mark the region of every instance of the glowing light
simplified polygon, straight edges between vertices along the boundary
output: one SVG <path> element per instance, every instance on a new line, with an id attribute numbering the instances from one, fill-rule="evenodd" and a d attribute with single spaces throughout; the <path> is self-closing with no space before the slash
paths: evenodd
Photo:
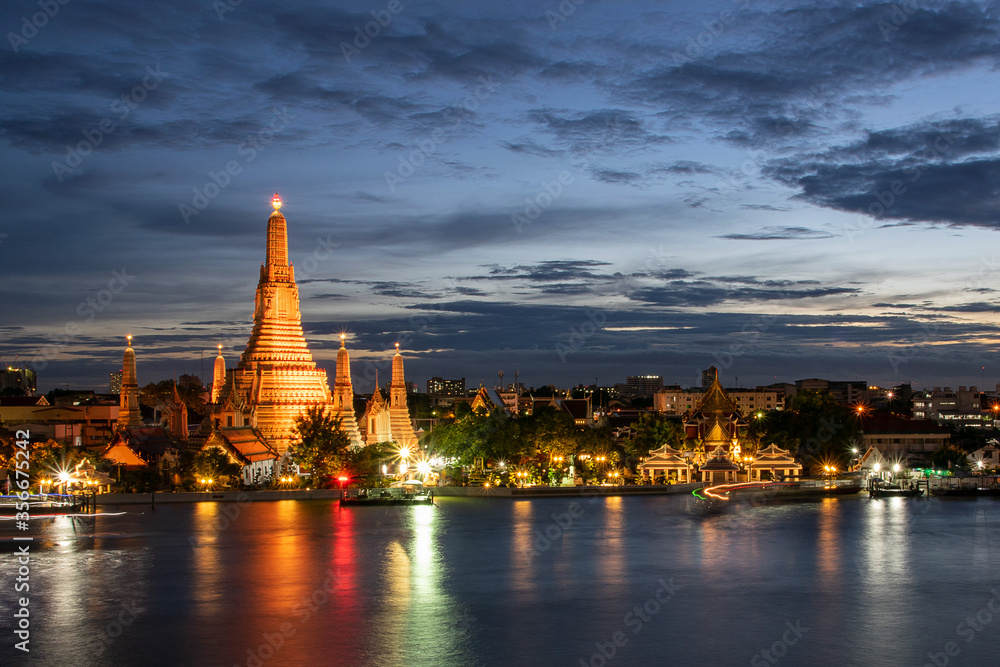
<path id="1" fill-rule="evenodd" d="M 282 207 L 283 202 L 278 193 L 275 193 L 274 197 L 272 198 L 271 203 L 275 211 L 277 211 Z"/>
<path id="2" fill-rule="evenodd" d="M 416 467 L 418 474 L 425 476 L 431 473 L 431 467 L 430 463 L 426 460 L 422 460 L 417 463 Z"/>
<path id="3" fill-rule="evenodd" d="M 343 483 L 347 482 L 349 478 L 345 476 L 339 476 L 338 479 L 341 483 Z"/>
<path id="4" fill-rule="evenodd" d="M 874 470 L 877 474 L 881 469 L 881 464 L 877 462 L 874 465 Z"/>
<path id="5" fill-rule="evenodd" d="M 893 472 L 899 472 L 900 470 L 900 466 L 897 462 L 896 464 L 894 464 L 892 468 Z"/>

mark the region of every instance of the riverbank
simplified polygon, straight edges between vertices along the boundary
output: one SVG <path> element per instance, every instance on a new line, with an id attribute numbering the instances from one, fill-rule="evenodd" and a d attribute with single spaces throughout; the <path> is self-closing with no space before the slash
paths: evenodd
<path id="1" fill-rule="evenodd" d="M 580 486 L 552 487 L 540 486 L 520 488 L 496 487 L 466 487 L 456 486 L 430 487 L 435 497 L 535 498 L 580 496 L 589 497 L 645 495 L 668 495 L 688 493 L 704 484 L 692 484 L 623 486 Z M 154 493 L 96 494 L 96 504 L 105 508 L 121 505 L 145 505 L 204 502 L 264 502 L 284 500 L 332 500 L 340 498 L 342 492 L 338 489 L 236 491 L 214 492 L 160 492 Z"/>
<path id="2" fill-rule="evenodd" d="M 238 491 L 212 492 L 172 492 L 109 494 L 96 494 L 96 504 L 100 506 L 133 505 L 144 505 L 205 502 L 261 502 L 285 500 L 312 500 L 339 499 L 341 494 L 339 489 L 291 489 L 285 490 Z"/>
<path id="3" fill-rule="evenodd" d="M 689 493 L 694 489 L 705 485 L 700 483 L 691 484 L 661 485 L 628 485 L 606 486 L 591 485 L 583 486 L 561 486 L 557 487 L 539 486 L 521 488 L 501 487 L 463 487 L 455 486 L 433 487 L 434 497 L 481 497 L 518 498 L 567 497 L 577 496 L 588 497 L 645 495 L 668 495 Z"/>

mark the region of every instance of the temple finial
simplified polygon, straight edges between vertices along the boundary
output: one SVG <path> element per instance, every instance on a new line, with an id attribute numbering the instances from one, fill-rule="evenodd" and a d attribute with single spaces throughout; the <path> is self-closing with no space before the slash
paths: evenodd
<path id="1" fill-rule="evenodd" d="M 279 194 L 275 193 L 271 201 L 271 203 L 275 211 L 277 211 L 282 207 L 283 202 Z"/>

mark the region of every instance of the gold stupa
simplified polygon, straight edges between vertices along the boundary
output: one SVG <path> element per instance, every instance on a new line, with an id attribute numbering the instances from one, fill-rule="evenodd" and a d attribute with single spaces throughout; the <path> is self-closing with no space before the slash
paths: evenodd
<path id="1" fill-rule="evenodd" d="M 227 372 L 227 383 L 218 399 L 219 406 L 217 414 L 223 426 L 253 426 L 260 431 L 267 443 L 280 453 L 284 453 L 292 442 L 295 419 L 310 406 L 321 405 L 332 411 L 334 407 L 325 371 L 317 368 L 303 334 L 297 286 L 294 277 L 294 267 L 289 264 L 286 220 L 280 212 L 281 200 L 276 194 L 272 202 L 274 210 L 268 220 L 266 258 L 260 269 L 260 277 L 256 291 L 253 328 L 247 346 L 235 368 Z"/>

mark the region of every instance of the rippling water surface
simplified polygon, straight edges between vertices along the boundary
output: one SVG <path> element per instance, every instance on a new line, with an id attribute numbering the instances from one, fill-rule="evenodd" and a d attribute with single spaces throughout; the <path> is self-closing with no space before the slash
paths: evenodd
<path id="1" fill-rule="evenodd" d="M 717 516 L 692 515 L 687 496 L 639 498 L 487 499 L 440 498 L 438 507 L 340 508 L 336 502 L 273 502 L 125 507 L 126 515 L 83 520 L 53 519 L 38 530 L 52 547 L 35 553 L 31 576 L 32 649 L 28 657 L 13 650 L 9 632 L 0 649 L 0 664 L 157 666 L 470 665 L 927 665 L 993 665 L 1000 649 L 1000 503 L 990 499 L 966 501 L 848 498 L 746 507 Z M 0 565 L 4 626 L 9 628 L 15 562 L 8 552 Z"/>

